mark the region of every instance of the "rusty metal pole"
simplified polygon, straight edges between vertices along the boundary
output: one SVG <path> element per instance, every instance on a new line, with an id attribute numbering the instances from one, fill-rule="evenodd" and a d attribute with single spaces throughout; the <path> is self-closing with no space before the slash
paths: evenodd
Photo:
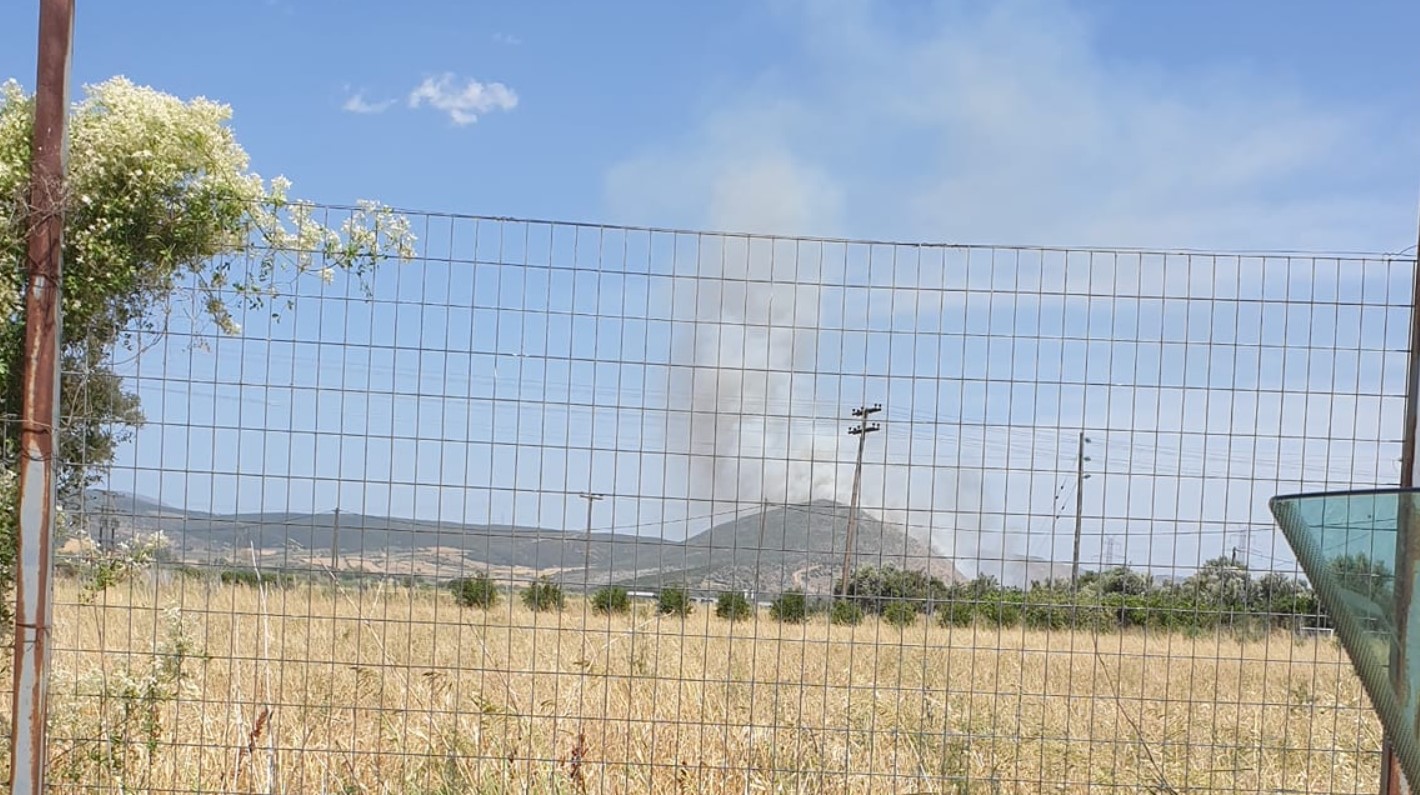
<path id="1" fill-rule="evenodd" d="M 1417 569 L 1420 565 L 1420 527 L 1416 522 L 1416 507 L 1409 496 L 1402 495 L 1398 503 L 1395 589 L 1397 630 L 1397 645 L 1392 649 L 1391 664 L 1392 683 L 1399 705 L 1416 721 L 1420 721 L 1420 694 L 1410 692 L 1409 682 L 1420 678 L 1420 661 L 1420 632 L 1412 636 L 1408 629 L 1420 625 L 1420 604 L 1413 599 Z M 1413 489 L 1417 483 L 1417 439 L 1420 435 L 1420 246 L 1416 246 L 1416 266 L 1412 271 L 1412 309 L 1400 480 L 1401 489 Z M 1383 738 L 1381 785 L 1381 795 L 1403 795 L 1410 791 L 1393 750 L 1391 738 L 1387 735 Z"/>
<path id="2" fill-rule="evenodd" d="M 59 346 L 62 330 L 60 292 L 62 264 L 63 186 L 67 149 L 68 80 L 75 0 L 41 0 L 40 13 L 27 249 L 26 330 L 22 382 L 16 596 L 10 792 L 14 795 L 39 795 L 44 789 L 48 674 L 50 653 L 51 567 L 57 497 L 54 456 L 59 415 Z"/>

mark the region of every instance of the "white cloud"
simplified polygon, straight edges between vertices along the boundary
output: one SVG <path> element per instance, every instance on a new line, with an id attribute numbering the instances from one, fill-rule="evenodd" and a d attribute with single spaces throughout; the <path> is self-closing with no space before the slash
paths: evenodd
<path id="1" fill-rule="evenodd" d="M 779 204 L 806 209 L 778 231 L 969 242 L 1175 247 L 1397 249 L 1413 237 L 1413 191 L 1398 163 L 1413 162 L 1420 149 L 1408 123 L 1353 101 L 1349 105 L 1309 96 L 1305 89 L 1221 63 L 1203 71 L 1165 71 L 1150 63 L 1121 61 L 1095 40 L 1087 18 L 1054 5 L 1012 1 L 979 13 L 940 3 L 905 28 L 874 3 L 779 2 L 800 34 L 806 64 L 789 63 L 720 95 L 730 97 L 682 135 L 614 166 L 608 174 L 606 199 L 613 215 L 640 223 L 722 226 L 741 222 L 742 209 L 775 194 Z M 755 169 L 760 178 L 727 184 L 725 174 Z M 767 155 L 784 165 L 777 177 L 756 167 Z M 786 81 L 776 76 L 790 66 L 807 79 Z"/>
<path id="2" fill-rule="evenodd" d="M 523 40 L 518 36 L 508 33 L 498 32 L 493 34 L 492 38 L 495 43 L 511 46 L 517 46 L 522 44 Z"/>
<path id="3" fill-rule="evenodd" d="M 364 114 L 380 114 L 394 105 L 394 100 L 384 100 L 373 102 L 366 100 L 360 91 L 348 97 L 342 105 L 342 110 L 353 113 Z"/>
<path id="4" fill-rule="evenodd" d="M 436 78 L 427 78 L 408 95 L 408 107 L 418 108 L 426 104 L 447 114 L 454 123 L 461 126 L 476 122 L 479 115 L 496 110 L 510 111 L 518 105 L 518 97 L 512 89 L 499 82 L 485 83 L 471 79 L 466 80 L 461 87 L 452 73 L 446 73 Z"/>

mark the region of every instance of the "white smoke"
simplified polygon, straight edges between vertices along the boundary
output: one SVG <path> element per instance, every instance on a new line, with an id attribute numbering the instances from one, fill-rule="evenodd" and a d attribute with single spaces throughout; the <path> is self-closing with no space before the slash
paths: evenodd
<path id="1" fill-rule="evenodd" d="M 675 316 L 672 351 L 669 453 L 689 456 L 687 494 L 699 516 L 754 509 L 761 501 L 777 505 L 823 500 L 850 503 L 857 438 L 847 434 L 854 405 L 886 401 L 885 362 L 877 362 L 875 378 L 856 373 L 837 347 L 821 345 L 825 332 L 843 336 L 848 323 L 834 303 L 852 295 L 865 276 L 846 263 L 842 243 L 736 235 L 697 235 L 693 254 L 680 263 L 663 296 Z M 909 405 L 889 406 L 871 418 L 885 425 L 866 439 L 860 505 L 864 512 L 930 540 L 939 553 L 953 557 L 1003 552 L 982 526 L 985 486 L 978 470 L 962 466 L 960 452 L 932 437 L 934 405 L 912 408 L 929 419 L 909 415 Z M 800 195 L 814 183 L 783 163 L 737 181 L 732 175 L 717 183 L 714 220 L 719 228 L 766 228 L 793 231 L 810 221 L 812 202 Z M 893 378 L 909 378 L 914 372 L 891 372 Z M 754 208 L 752 219 L 734 209 Z M 944 311 L 941 301 L 925 311 Z M 745 204 L 731 200 L 738 192 Z"/>
<path id="2" fill-rule="evenodd" d="M 671 452 L 689 455 L 688 496 L 700 506 L 700 515 L 752 509 L 763 500 L 773 506 L 827 500 L 849 504 L 858 438 L 846 432 L 858 420 L 850 416 L 851 408 L 863 401 L 864 394 L 840 394 L 854 379 L 841 372 L 833 351 L 820 351 L 821 292 L 810 252 L 821 244 L 797 243 L 799 258 L 783 269 L 771 253 L 786 243 L 732 238 L 703 244 L 698 272 L 676 281 L 696 298 L 677 324 L 673 350 Z M 869 419 L 883 421 L 883 430 L 866 435 L 860 497 L 862 511 L 930 540 L 941 555 L 1001 557 L 1000 538 L 983 533 L 982 516 L 987 488 L 979 471 L 963 464 L 953 445 L 931 438 L 932 422 L 917 422 L 904 408 L 889 405 Z"/>
<path id="3" fill-rule="evenodd" d="M 815 398 L 820 289 L 812 260 L 801 257 L 803 244 L 740 237 L 704 239 L 693 277 L 682 281 L 693 302 L 679 322 L 674 354 L 679 365 L 674 372 L 672 395 L 689 403 L 670 407 L 680 417 L 678 441 L 691 456 L 689 493 L 701 499 L 749 503 L 765 500 L 778 503 L 840 498 L 838 468 L 840 439 L 819 431 L 824 421 Z"/>

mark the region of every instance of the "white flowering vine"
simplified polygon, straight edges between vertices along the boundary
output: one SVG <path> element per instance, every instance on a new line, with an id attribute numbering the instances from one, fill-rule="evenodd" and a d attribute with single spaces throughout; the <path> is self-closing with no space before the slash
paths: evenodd
<path id="1" fill-rule="evenodd" d="M 239 334 L 241 313 L 260 309 L 275 315 L 294 299 L 297 281 L 309 276 L 329 285 L 344 273 L 369 294 L 372 270 L 382 261 L 412 259 L 416 244 L 407 219 L 384 205 L 365 201 L 333 218 L 291 195 L 291 183 L 281 176 L 267 181 L 250 169 L 249 159 L 230 126 L 231 107 L 202 97 L 186 100 L 117 77 L 86 87 L 70 112 L 63 257 L 64 371 L 61 394 L 84 397 L 60 425 L 60 458 L 76 471 L 60 478 L 80 489 L 108 462 L 123 434 L 143 421 L 136 396 L 123 390 L 121 377 L 106 365 L 113 348 L 134 332 L 162 332 L 169 304 L 186 298 L 225 334 Z M 34 220 L 28 202 L 34 101 L 13 81 L 0 82 L 0 317 L 0 416 L 17 414 L 19 389 L 14 388 L 21 358 L 26 234 Z M 12 534 L 0 524 L 0 563 L 13 546 Z M 0 592 L 10 581 L 9 567 L 0 566 Z M 3 439 L 13 444 L 15 422 Z"/>
<path id="2" fill-rule="evenodd" d="M 171 297 L 185 279 L 191 279 L 204 310 L 225 333 L 240 333 L 234 309 L 264 307 L 289 294 L 290 278 L 314 271 L 328 284 L 338 271 L 351 274 L 368 290 L 367 276 L 379 261 L 412 259 L 415 242 L 407 218 L 376 202 L 362 201 L 335 224 L 328 225 L 311 204 L 290 197 L 291 181 L 279 176 L 268 182 L 249 169 L 249 159 L 230 128 L 231 107 L 199 97 L 187 101 L 119 77 L 85 87 L 85 97 L 74 106 L 69 127 L 69 164 L 66 176 L 65 289 L 66 326 L 96 323 L 99 330 L 113 336 L 155 318 L 152 310 Z M 0 197 L 5 203 L 0 219 L 0 262 L 20 264 L 23 252 L 33 104 L 13 80 L 0 85 Z M 8 267 L 0 281 L 0 312 L 15 318 L 23 275 L 19 267 Z"/>

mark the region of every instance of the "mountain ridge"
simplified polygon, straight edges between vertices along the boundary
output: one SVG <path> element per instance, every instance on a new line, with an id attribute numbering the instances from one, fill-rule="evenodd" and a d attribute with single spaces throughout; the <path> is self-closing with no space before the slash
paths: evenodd
<path id="1" fill-rule="evenodd" d="M 329 569 L 370 574 L 452 577 L 483 570 L 504 578 L 548 576 L 573 589 L 615 583 L 637 588 L 676 584 L 705 591 L 732 588 L 767 594 L 798 587 L 812 593 L 827 592 L 841 569 L 849 508 L 827 500 L 773 507 L 720 522 L 680 541 L 613 531 L 586 533 L 510 524 L 478 524 L 336 512 L 259 511 L 224 514 L 186 510 L 135 494 L 94 490 L 70 510 L 109 529 L 112 539 L 161 530 L 172 540 L 172 558 L 191 565 L 258 565 L 275 569 Z M 952 562 L 907 528 L 883 521 L 865 511 L 859 514 L 853 553 L 855 566 L 889 564 L 926 571 L 949 582 L 966 579 Z"/>

